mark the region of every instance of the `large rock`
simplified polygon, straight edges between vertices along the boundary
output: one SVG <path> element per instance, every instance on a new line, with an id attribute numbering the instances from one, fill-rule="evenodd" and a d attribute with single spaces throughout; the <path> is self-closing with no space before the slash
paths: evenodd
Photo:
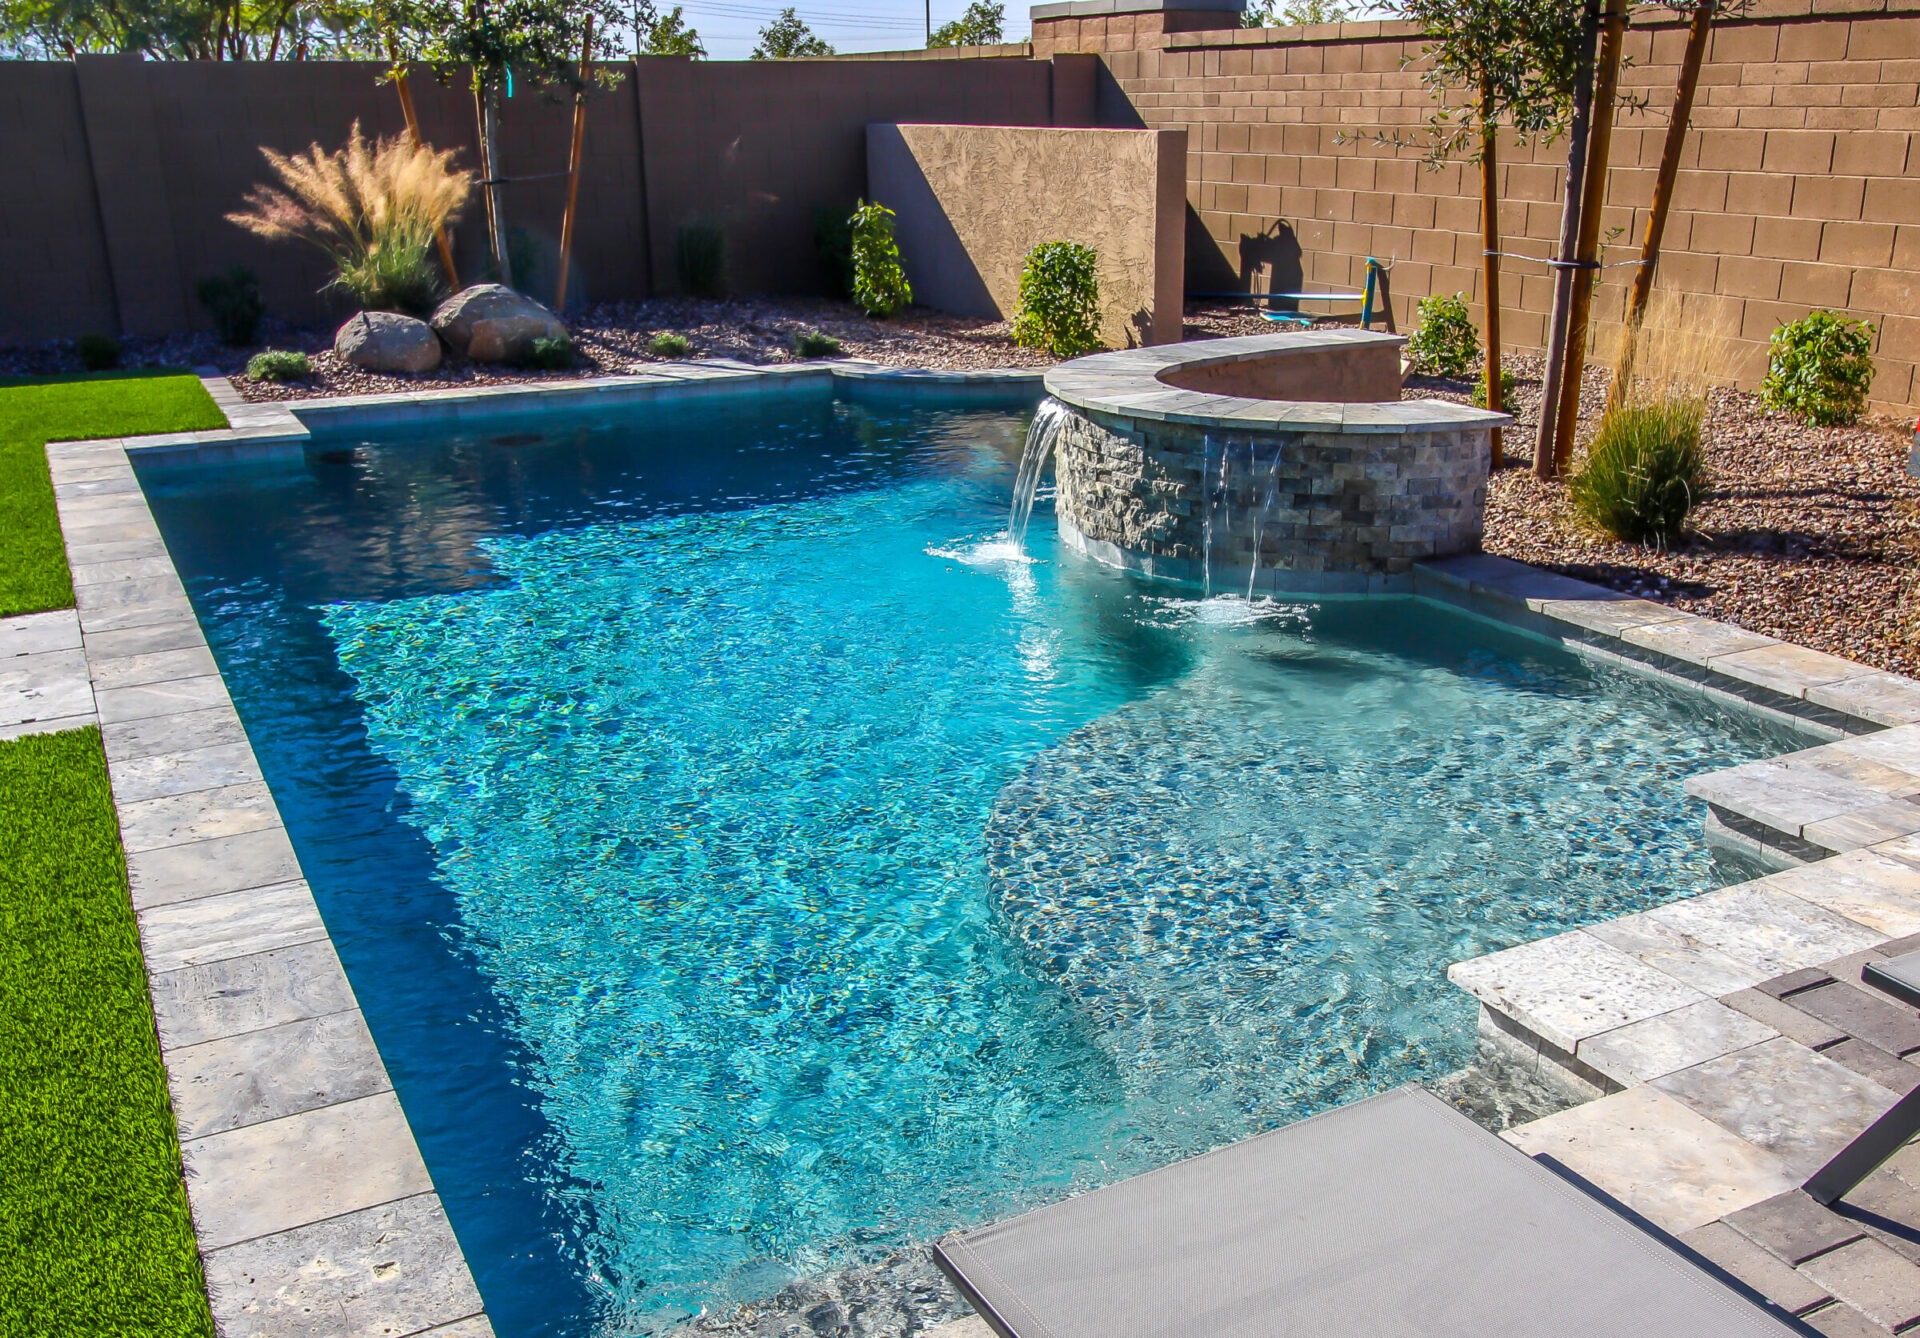
<path id="1" fill-rule="evenodd" d="M 481 284 L 463 290 L 444 301 L 433 314 L 430 324 L 450 349 L 473 360 L 492 363 L 521 361 L 528 355 L 536 338 L 567 338 L 568 330 L 548 308 L 501 284 Z"/>
<path id="2" fill-rule="evenodd" d="M 442 360 L 442 344 L 432 328 L 420 319 L 392 312 L 363 312 L 349 319 L 337 332 L 334 342 L 335 353 L 357 368 L 384 373 L 419 373 L 435 370 Z"/>

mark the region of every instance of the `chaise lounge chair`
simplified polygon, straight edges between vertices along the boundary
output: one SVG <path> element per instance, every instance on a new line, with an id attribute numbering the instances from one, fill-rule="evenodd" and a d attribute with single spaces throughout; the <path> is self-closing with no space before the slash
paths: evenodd
<path id="1" fill-rule="evenodd" d="M 1409 1086 L 937 1244 L 936 1260 L 1001 1338 L 1678 1338 L 1779 1338 L 1813 1331 L 1763 1304 L 1675 1242 L 1519 1152 L 1425 1091 Z"/>

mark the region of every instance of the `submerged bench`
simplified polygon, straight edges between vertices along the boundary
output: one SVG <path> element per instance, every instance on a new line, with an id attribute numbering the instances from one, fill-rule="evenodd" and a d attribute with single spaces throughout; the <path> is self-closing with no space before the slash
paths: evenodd
<path id="1" fill-rule="evenodd" d="M 1670 1240 L 1638 1225 L 1419 1088 L 1406 1087 L 937 1244 L 937 1262 L 1002 1338 L 1590 1338 L 1782 1338 L 1811 1331 L 1764 1307 Z"/>

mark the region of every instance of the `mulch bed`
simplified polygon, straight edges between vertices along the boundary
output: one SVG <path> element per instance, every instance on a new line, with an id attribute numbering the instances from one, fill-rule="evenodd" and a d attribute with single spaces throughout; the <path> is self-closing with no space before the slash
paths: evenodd
<path id="1" fill-rule="evenodd" d="M 1723 390 L 1713 396 L 1707 437 L 1713 491 L 1696 511 L 1694 532 L 1668 552 L 1615 542 L 1578 522 L 1560 485 L 1539 482 L 1528 468 L 1539 397 L 1540 358 L 1517 356 L 1506 364 L 1520 377 L 1502 467 L 1490 482 L 1485 549 L 1897 672 L 1920 674 L 1920 482 L 1906 475 L 1909 425 L 1881 419 L 1850 428 L 1813 429 L 1761 408 L 1752 394 Z M 717 301 L 666 299 L 592 306 L 573 322 L 583 365 L 568 372 L 530 373 L 456 362 L 420 377 L 380 376 L 347 366 L 331 354 L 329 332 L 272 326 L 268 342 L 312 354 L 316 375 L 306 382 L 282 385 L 235 380 L 244 395 L 257 400 L 419 390 L 622 373 L 654 360 L 646 345 L 657 332 L 682 333 L 697 357 L 724 357 L 762 364 L 791 361 L 793 336 L 814 328 L 841 340 L 844 354 L 890 365 L 947 368 L 1042 367 L 1052 359 L 1012 344 L 1006 323 L 912 310 L 890 321 L 873 321 L 843 302 L 770 298 Z M 211 365 L 238 374 L 251 350 L 225 349 L 204 333 L 159 340 L 127 340 L 128 364 Z M 1273 332 L 1251 307 L 1194 305 L 1185 313 L 1187 339 Z M 0 375 L 76 371 L 70 344 L 0 352 Z M 1607 387 L 1605 371 L 1591 368 L 1583 387 L 1583 436 L 1591 431 Z M 1406 394 L 1466 401 L 1468 382 L 1414 377 Z"/>

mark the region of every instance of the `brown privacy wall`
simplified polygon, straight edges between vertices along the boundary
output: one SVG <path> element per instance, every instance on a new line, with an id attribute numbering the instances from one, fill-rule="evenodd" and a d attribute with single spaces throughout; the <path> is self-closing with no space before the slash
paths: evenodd
<path id="1" fill-rule="evenodd" d="M 1460 290 L 1481 297 L 1477 169 L 1461 163 L 1425 171 L 1416 151 L 1381 147 L 1375 134 L 1420 134 L 1434 103 L 1419 81 L 1421 41 L 1404 25 L 1383 22 L 1240 31 L 1209 15 L 1214 31 L 1167 32 L 1162 18 L 1193 27 L 1200 15 L 1142 14 L 1035 22 L 1035 51 L 1100 53 L 1106 73 L 1100 120 L 1188 130 L 1189 286 L 1197 291 L 1225 287 L 1358 289 L 1369 253 L 1391 263 L 1391 310 L 1404 330 L 1419 296 Z M 1736 325 L 1742 340 L 1737 374 L 1750 385 L 1764 372 L 1764 340 L 1777 324 L 1821 305 L 1847 310 L 1881 324 L 1874 399 L 1896 407 L 1920 402 L 1920 150 L 1920 7 L 1904 0 L 1761 0 L 1743 16 L 1716 24 L 1659 272 L 1663 286 L 1698 296 Z M 1637 256 L 1684 33 L 1663 10 L 1636 9 L 1622 83 L 1650 105 L 1623 113 L 1614 141 L 1606 223 L 1608 263 Z M 1557 234 L 1565 146 L 1501 144 L 1501 223 L 1508 250 L 1542 257 Z M 1519 351 L 1539 348 L 1551 294 L 1545 266 L 1513 260 L 1502 263 L 1504 342 Z M 1605 270 L 1595 303 L 1598 319 L 1617 318 L 1631 268 Z"/>
<path id="2" fill-rule="evenodd" d="M 1098 252 L 1102 340 L 1112 348 L 1180 341 L 1183 305 L 1185 132 L 1167 131 L 878 124 L 867 127 L 868 176 L 874 195 L 895 210 L 903 263 L 919 304 L 960 314 L 1011 317 L 1017 309 L 1020 273 L 1027 253 L 1042 242 L 1065 239 L 1093 246 Z"/>
<path id="3" fill-rule="evenodd" d="M 337 147 L 357 118 L 370 135 L 404 131 L 398 100 L 377 62 L 171 63 L 84 56 L 76 63 L 0 61 L 0 147 L 5 149 L 9 184 L 0 201 L 0 343 L 28 342 L 89 332 L 162 333 L 208 323 L 194 293 L 198 280 L 240 263 L 258 273 L 270 314 L 304 323 L 337 319 L 345 307 L 315 294 L 328 275 L 322 256 L 297 244 L 260 242 L 223 220 L 265 173 L 260 146 L 295 152 L 315 141 Z M 692 217 L 715 218 L 727 226 L 733 283 L 742 291 L 824 292 L 827 278 L 814 251 L 814 207 L 849 207 L 865 190 L 864 125 L 873 120 L 926 118 L 991 124 L 1048 125 L 1057 101 L 1072 125 L 1091 120 L 1093 62 L 992 58 L 849 62 L 729 63 L 658 58 L 607 68 L 623 78 L 590 102 L 571 299 L 637 298 L 671 289 L 673 232 Z M 571 107 L 521 90 L 506 106 L 502 154 L 506 175 L 528 178 L 507 187 L 509 223 L 525 231 L 537 255 L 532 291 L 551 295 L 565 183 Z M 471 92 L 418 75 L 412 80 L 426 138 L 477 164 Z M 469 220 L 455 234 L 463 281 L 478 276 L 484 256 L 477 197 Z"/>

